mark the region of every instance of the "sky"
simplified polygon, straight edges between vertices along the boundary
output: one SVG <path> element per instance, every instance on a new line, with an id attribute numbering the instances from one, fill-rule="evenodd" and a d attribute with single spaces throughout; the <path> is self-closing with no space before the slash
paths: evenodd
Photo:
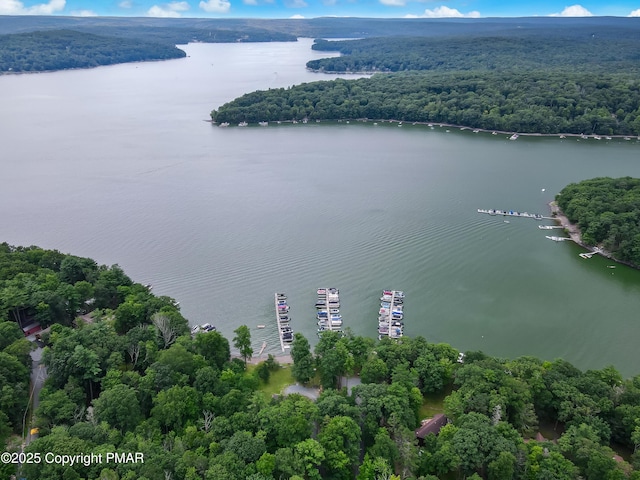
<path id="1" fill-rule="evenodd" d="M 213 18 L 310 18 L 326 16 L 347 16 L 403 18 L 445 18 L 449 17 L 468 18 L 538 16 L 561 16 L 574 17 L 599 16 L 640 17 L 640 0 L 616 0 L 594 1 L 584 0 L 577 4 L 560 0 L 342 0 L 174 0 L 166 2 L 155 0 L 0 0 L 0 15 L 38 15 L 97 16 Z"/>

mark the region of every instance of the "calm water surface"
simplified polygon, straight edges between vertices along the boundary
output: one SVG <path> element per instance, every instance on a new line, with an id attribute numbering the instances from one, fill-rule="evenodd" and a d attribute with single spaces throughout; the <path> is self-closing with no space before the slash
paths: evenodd
<path id="1" fill-rule="evenodd" d="M 506 137 L 408 125 L 318 124 L 220 129 L 206 122 L 210 110 L 246 92 L 330 78 L 305 71 L 304 62 L 321 55 L 310 50 L 309 39 L 296 43 L 187 45 L 188 58 L 165 62 L 121 65 L 88 70 L 0 77 L 0 120 L 2 188 L 0 192 L 1 239 L 15 245 L 38 245 L 92 258 L 103 264 L 119 263 L 135 281 L 154 284 L 154 293 L 176 297 L 190 323 L 213 322 L 229 339 L 239 324 L 251 326 L 255 351 L 267 340 L 267 352 L 279 352 L 273 309 L 273 291 L 288 292 L 294 328 L 315 342 L 315 289 L 331 285 L 340 288 L 345 322 L 356 334 L 376 336 L 378 297 L 384 287 L 406 291 L 406 332 L 465 350 L 478 349 L 507 358 L 528 354 L 550 359 L 562 356 L 582 368 L 599 368 L 612 363 L 627 376 L 640 372 L 637 352 L 640 339 L 640 273 L 621 266 L 611 270 L 605 258 L 580 259 L 576 245 L 548 241 L 535 220 L 495 218 L 475 213 L 477 208 L 498 208 L 547 213 L 547 204 L 565 184 L 597 176 L 640 176 L 640 143 L 529 138 L 508 141 Z"/>

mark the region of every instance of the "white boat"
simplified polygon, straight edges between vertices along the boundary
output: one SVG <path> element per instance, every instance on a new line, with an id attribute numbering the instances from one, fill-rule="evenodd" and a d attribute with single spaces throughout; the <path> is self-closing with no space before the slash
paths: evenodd
<path id="1" fill-rule="evenodd" d="M 268 122 L 264 121 L 259 122 L 259 125 L 263 127 L 264 127 L 268 126 Z"/>
<path id="2" fill-rule="evenodd" d="M 515 133 L 509 137 L 509 140 L 517 140 L 519 137 L 520 136 L 516 133 Z"/>
<path id="3" fill-rule="evenodd" d="M 243 121 L 239 123 L 238 126 L 240 127 L 244 127 L 248 126 L 248 123 L 245 121 Z"/>
<path id="4" fill-rule="evenodd" d="M 219 124 L 219 127 L 228 127 L 230 125 L 229 122 L 223 122 Z"/>

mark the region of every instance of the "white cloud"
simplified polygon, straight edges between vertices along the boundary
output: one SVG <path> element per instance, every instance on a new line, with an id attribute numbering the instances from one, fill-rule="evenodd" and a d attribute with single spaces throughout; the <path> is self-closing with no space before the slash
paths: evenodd
<path id="1" fill-rule="evenodd" d="M 249 5 L 254 6 L 258 5 L 258 4 L 257 0 L 243 0 L 243 2 L 245 5 Z"/>
<path id="2" fill-rule="evenodd" d="M 172 2 L 161 6 L 153 5 L 147 12 L 147 16 L 153 17 L 172 18 L 177 18 L 181 16 L 180 12 L 188 10 L 190 8 L 188 3 L 185 0 L 180 2 Z"/>
<path id="3" fill-rule="evenodd" d="M 444 6 L 440 6 L 433 9 L 425 9 L 425 10 L 421 17 L 426 18 L 478 18 L 481 16 L 479 11 L 473 11 L 466 13 L 462 13 L 456 9 Z"/>
<path id="4" fill-rule="evenodd" d="M 308 6 L 307 2 L 304 0 L 290 0 L 286 3 L 286 7 L 291 8 L 304 8 Z"/>
<path id="5" fill-rule="evenodd" d="M 157 5 L 153 5 L 147 12 L 147 16 L 152 17 L 173 18 L 177 18 L 181 16 L 179 12 L 174 11 L 161 7 Z"/>
<path id="6" fill-rule="evenodd" d="M 181 1 L 179 2 L 172 2 L 168 4 L 168 8 L 175 11 L 185 11 L 189 10 L 190 7 L 187 1 Z"/>
<path id="7" fill-rule="evenodd" d="M 94 17 L 98 14 L 90 10 L 80 10 L 78 11 L 73 11 L 71 12 L 71 16 L 78 17 Z"/>
<path id="8" fill-rule="evenodd" d="M 225 13 L 229 12 L 231 5 L 229 0 L 208 0 L 206 1 L 200 1 L 199 8 L 207 12 L 214 13 Z"/>
<path id="9" fill-rule="evenodd" d="M 594 15 L 591 12 L 582 6 L 578 4 L 566 7 L 565 7 L 563 11 L 559 13 L 552 14 L 549 16 L 570 17 L 589 17 Z"/>
<path id="10" fill-rule="evenodd" d="M 630 11 L 629 17 L 640 17 L 640 9 L 638 9 L 631 12 Z"/>
<path id="11" fill-rule="evenodd" d="M 122 0 L 118 5 L 119 7 L 124 9 L 128 9 L 132 8 L 133 4 L 131 0 Z"/>
<path id="12" fill-rule="evenodd" d="M 26 8 L 20 0 L 0 0 L 0 14 L 5 15 L 51 15 L 64 9 L 66 4 L 66 0 L 51 0 L 47 3 L 37 4 Z"/>
<path id="13" fill-rule="evenodd" d="M 406 0 L 380 0 L 380 3 L 387 6 L 405 6 L 406 4 Z"/>
<path id="14" fill-rule="evenodd" d="M 303 15 L 297 14 L 295 15 L 294 15 L 288 18 L 293 19 L 305 19 L 305 17 Z"/>

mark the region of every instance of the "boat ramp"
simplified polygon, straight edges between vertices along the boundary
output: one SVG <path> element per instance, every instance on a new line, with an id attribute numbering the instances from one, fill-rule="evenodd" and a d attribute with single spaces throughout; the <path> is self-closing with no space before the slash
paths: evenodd
<path id="1" fill-rule="evenodd" d="M 283 293 L 275 293 L 275 307 L 279 338 L 281 346 L 282 352 L 284 352 L 289 349 L 293 339 L 293 332 L 290 326 L 290 319 L 289 312 L 290 308 L 287 302 L 287 296 Z"/>
<path id="2" fill-rule="evenodd" d="M 401 291 L 393 290 L 383 290 L 380 300 L 380 305 L 378 321 L 378 329 L 379 339 L 386 337 L 397 339 L 403 336 L 404 323 L 403 319 L 404 311 L 403 312 L 405 294 Z"/>
<path id="3" fill-rule="evenodd" d="M 317 300 L 315 305 L 317 310 L 316 314 L 318 329 L 318 335 L 325 331 L 333 331 L 342 332 L 342 317 L 340 313 L 340 305 L 339 290 L 332 287 L 330 288 L 321 288 L 317 289 Z"/>

